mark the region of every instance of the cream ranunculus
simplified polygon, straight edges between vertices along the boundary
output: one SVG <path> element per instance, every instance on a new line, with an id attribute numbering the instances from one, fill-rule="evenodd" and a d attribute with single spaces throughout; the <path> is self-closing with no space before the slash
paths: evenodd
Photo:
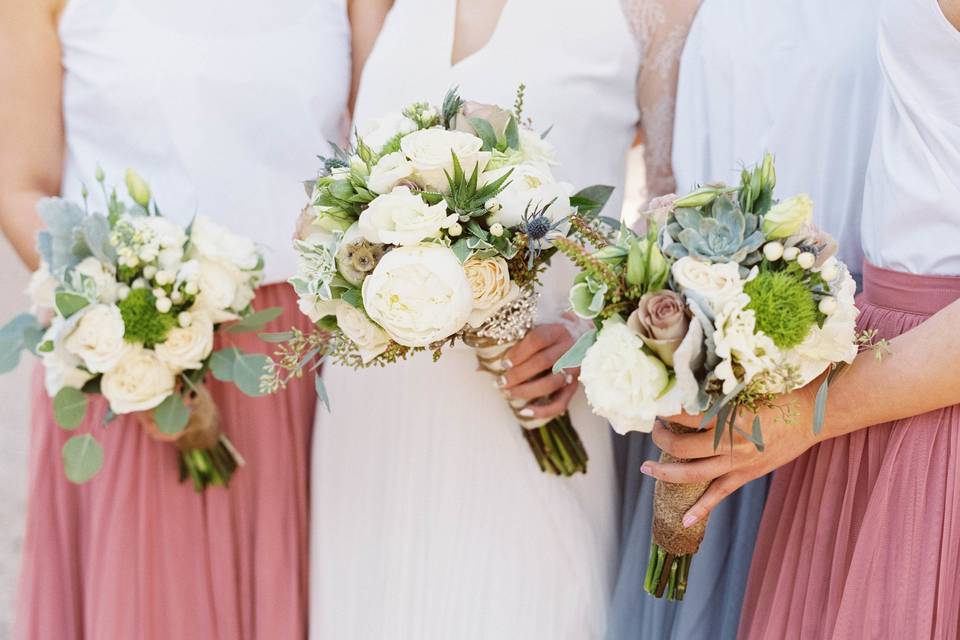
<path id="1" fill-rule="evenodd" d="M 375 194 L 385 194 L 391 192 L 397 184 L 410 177 L 413 172 L 413 166 L 406 158 L 402 152 L 395 152 L 383 156 L 372 169 L 367 180 L 367 187 Z"/>
<path id="2" fill-rule="evenodd" d="M 232 264 L 242 270 L 254 270 L 260 262 L 260 256 L 253 241 L 248 238 L 234 234 L 224 227 L 213 222 L 205 216 L 197 216 L 192 224 L 191 239 L 191 257 L 204 258 L 208 260 L 218 260 Z"/>
<path id="3" fill-rule="evenodd" d="M 425 239 L 437 237 L 447 218 L 446 204 L 442 201 L 434 205 L 427 204 L 420 195 L 413 194 L 408 187 L 396 187 L 392 192 L 378 196 L 372 201 L 367 209 L 361 213 L 358 223 L 359 233 L 370 243 L 410 246 L 418 244 Z"/>
<path id="4" fill-rule="evenodd" d="M 420 245 L 413 247 L 400 247 L 385 254 L 371 275 L 364 280 L 362 291 L 364 307 L 371 319 L 380 325 L 398 343 L 412 347 L 425 346 L 453 335 L 465 325 L 473 309 L 473 292 L 460 262 L 450 249 L 437 245 Z"/>
<path id="5" fill-rule="evenodd" d="M 53 309 L 55 304 L 55 294 L 59 283 L 51 274 L 48 266 L 46 262 L 42 261 L 38 269 L 32 274 L 25 292 L 31 300 L 31 312 L 35 313 L 42 309 Z"/>
<path id="6" fill-rule="evenodd" d="M 710 309 L 714 314 L 719 312 L 727 302 L 743 292 L 743 282 L 740 276 L 738 264 L 733 262 L 725 263 L 708 263 L 688 256 L 681 258 L 674 263 L 671 270 L 674 280 L 684 294 L 691 296 L 709 305 Z"/>
<path id="7" fill-rule="evenodd" d="M 140 349 L 125 358 L 114 368 L 101 377 L 101 392 L 108 401 L 113 412 L 117 414 L 125 414 L 140 411 L 146 411 L 156 407 L 175 390 L 175 375 L 157 356 L 152 350 Z"/>
<path id="8" fill-rule="evenodd" d="M 390 343 L 390 338 L 383 330 L 369 319 L 364 312 L 348 303 L 342 303 L 337 307 L 336 312 L 337 325 L 344 335 L 356 345 L 364 363 L 368 363 L 387 349 Z"/>
<path id="9" fill-rule="evenodd" d="M 54 397 L 63 387 L 80 388 L 95 376 L 82 368 L 82 362 L 79 357 L 67 351 L 63 344 L 62 335 L 67 325 L 66 321 L 60 316 L 55 316 L 51 325 L 43 335 L 40 343 L 49 343 L 53 345 L 53 350 L 40 353 L 44 369 L 44 380 L 46 390 L 49 396 Z"/>
<path id="10" fill-rule="evenodd" d="M 113 267 L 102 262 L 96 258 L 91 256 L 84 259 L 73 268 L 73 285 L 76 290 L 89 293 L 102 303 L 111 304 L 116 301 L 118 285 Z"/>
<path id="11" fill-rule="evenodd" d="M 385 145 L 397 136 L 417 131 L 418 126 L 414 121 L 400 113 L 392 113 L 370 122 L 360 129 L 360 139 L 375 152 L 380 153 Z"/>
<path id="12" fill-rule="evenodd" d="M 64 345 L 67 350 L 81 359 L 88 370 L 95 373 L 104 373 L 114 368 L 136 348 L 124 340 L 125 327 L 119 308 L 114 305 L 98 304 L 86 308 L 77 313 L 82 314 L 73 330 L 65 337 Z"/>
<path id="13" fill-rule="evenodd" d="M 557 222 L 571 214 L 570 196 L 574 190 L 571 184 L 557 182 L 547 166 L 530 163 L 524 163 L 513 167 L 506 167 L 485 173 L 481 180 L 485 183 L 492 182 L 512 170 L 506 186 L 497 197 L 501 207 L 497 218 L 504 227 L 513 228 L 520 224 L 528 208 L 538 208 L 551 204 L 544 213 L 551 222 Z"/>
<path id="14" fill-rule="evenodd" d="M 797 233 L 807 224 L 811 222 L 813 213 L 813 204 L 810 198 L 804 193 L 785 200 L 773 206 L 763 218 L 762 230 L 768 239 L 781 239 L 789 237 Z"/>
<path id="15" fill-rule="evenodd" d="M 622 434 L 632 431 L 650 432 L 658 415 L 672 415 L 680 410 L 676 400 L 664 403 L 670 382 L 670 377 L 666 366 L 657 358 L 646 353 L 642 339 L 622 322 L 614 320 L 605 323 L 594 345 L 590 347 L 581 365 L 580 380 L 584 386 L 586 395 L 595 414 L 609 420 L 616 431 Z"/>
<path id="16" fill-rule="evenodd" d="M 507 261 L 503 258 L 499 256 L 491 258 L 470 258 L 462 265 L 473 292 L 473 309 L 468 321 L 471 327 L 477 328 L 481 326 L 497 313 L 503 306 L 510 303 L 518 297 L 520 292 L 519 287 L 511 281 Z"/>
<path id="17" fill-rule="evenodd" d="M 193 313 L 190 325 L 186 327 L 177 327 L 170 330 L 167 334 L 165 342 L 155 345 L 156 356 L 173 371 L 178 372 L 200 369 L 203 365 L 204 360 L 211 354 L 213 347 L 214 330 L 213 323 L 207 315 L 202 313 Z"/>
<path id="18" fill-rule="evenodd" d="M 450 192 L 446 174 L 453 176 L 454 168 L 452 156 L 455 154 L 465 174 L 469 176 L 474 169 L 482 172 L 490 158 L 491 153 L 482 151 L 483 142 L 480 138 L 460 131 L 450 131 L 437 128 L 416 131 L 401 138 L 401 151 L 409 160 L 414 170 L 413 179 L 425 189 L 446 194 Z"/>

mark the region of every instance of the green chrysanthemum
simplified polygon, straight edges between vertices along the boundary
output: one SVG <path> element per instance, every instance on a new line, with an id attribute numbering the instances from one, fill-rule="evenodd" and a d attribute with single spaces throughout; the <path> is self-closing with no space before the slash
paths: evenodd
<path id="1" fill-rule="evenodd" d="M 777 346 L 783 349 L 789 349 L 798 345 L 804 340 L 817 318 L 817 307 L 812 295 L 805 285 L 794 275 L 784 272 L 761 272 L 756 278 L 745 284 L 744 291 L 752 298 L 747 308 L 755 311 L 757 328 L 771 338 Z"/>
<path id="2" fill-rule="evenodd" d="M 149 348 L 164 341 L 169 330 L 176 325 L 176 320 L 172 315 L 159 313 L 156 308 L 156 300 L 152 292 L 145 288 L 132 289 L 127 297 L 118 304 L 125 327 L 124 337 L 126 341 L 140 343 Z"/>

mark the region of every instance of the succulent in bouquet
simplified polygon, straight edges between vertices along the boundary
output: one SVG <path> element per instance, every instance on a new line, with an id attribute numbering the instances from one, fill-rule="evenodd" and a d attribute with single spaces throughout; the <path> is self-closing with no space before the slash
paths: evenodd
<path id="1" fill-rule="evenodd" d="M 279 315 L 279 308 L 253 312 L 254 289 L 262 279 L 263 259 L 253 242 L 235 235 L 205 217 L 197 215 L 186 229 L 162 215 L 146 181 L 130 169 L 125 176 L 129 200 L 106 188 L 104 172 L 97 167 L 96 176 L 107 212 L 92 211 L 86 187 L 81 204 L 58 198 L 44 198 L 37 206 L 46 228 L 38 234 L 38 248 L 42 261 L 29 286 L 34 309 L 13 319 L 0 332 L 0 372 L 15 368 L 24 349 L 40 358 L 56 421 L 64 430 L 77 430 L 89 412 L 89 395 L 102 395 L 109 406 L 102 424 L 105 428 L 118 415 L 134 414 L 151 436 L 177 445 L 181 479 L 190 478 L 198 492 L 211 485 L 226 485 L 243 459 L 220 429 L 217 409 L 203 382 L 208 374 L 233 383 L 243 392 L 256 397 L 268 358 L 259 354 L 244 354 L 233 348 L 214 351 L 214 335 L 226 323 L 232 323 L 228 331 L 253 331 Z M 103 465 L 103 451 L 93 432 L 71 436 L 62 451 L 67 479 L 81 484 L 94 476 Z"/>
<path id="2" fill-rule="evenodd" d="M 577 314 L 595 321 L 596 330 L 587 334 L 558 362 L 557 368 L 581 365 L 581 381 L 594 412 L 609 419 L 616 431 L 650 431 L 658 416 L 703 414 L 701 429 L 715 421 L 714 444 L 738 434 L 764 449 L 762 427 L 757 417 L 748 432 L 737 427 L 737 415 L 767 407 L 779 407 L 785 420 L 791 419 L 790 407 L 777 404 L 782 395 L 808 384 L 829 370 L 817 398 L 815 430 L 820 430 L 829 382 L 871 339 L 856 334 L 855 284 L 846 267 L 835 258 L 836 242 L 812 224 L 813 204 L 805 194 L 778 201 L 773 197 L 776 178 L 773 158 L 768 154 L 757 167 L 743 170 L 739 186 L 708 185 L 682 197 L 670 196 L 652 201 L 647 234 L 640 236 L 623 227 L 615 238 L 597 234 L 592 245 L 566 239 L 556 245 L 582 268 L 571 291 L 571 303 Z M 707 484 L 674 484 L 657 481 L 654 499 L 653 540 L 645 587 L 653 596 L 683 599 L 692 558 L 704 537 L 706 519 L 686 529 L 681 519 L 707 489 Z M 673 432 L 688 429 L 676 423 L 664 423 Z M 664 452 L 660 460 L 677 461 Z"/>
<path id="3" fill-rule="evenodd" d="M 272 377 L 264 383 L 266 392 L 282 388 L 290 378 L 315 369 L 324 358 L 355 368 L 390 365 L 424 350 L 439 358 L 444 347 L 460 341 L 474 349 L 482 370 L 499 377 L 504 371 L 503 355 L 529 332 L 536 318 L 539 279 L 556 251 L 554 242 L 575 230 L 573 214 L 597 216 L 612 189 L 596 186 L 579 192 L 553 177 L 553 147 L 523 118 L 523 87 L 512 110 L 463 101 L 453 89 L 438 108 L 426 103 L 415 103 L 358 131 L 352 149 L 335 149 L 317 179 L 307 184 L 310 200 L 302 215 L 295 239 L 300 273 L 290 281 L 298 292 L 300 308 L 319 326 L 310 336 L 296 331 L 281 337 Z M 509 403 L 542 471 L 565 476 L 586 471 L 588 456 L 567 414 L 549 421 L 524 416 L 522 400 Z M 319 375 L 318 392 L 326 397 Z"/>

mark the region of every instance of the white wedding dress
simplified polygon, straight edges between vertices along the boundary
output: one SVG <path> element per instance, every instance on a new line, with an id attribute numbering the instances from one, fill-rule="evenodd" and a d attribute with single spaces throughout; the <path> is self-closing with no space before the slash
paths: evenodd
<path id="1" fill-rule="evenodd" d="M 437 364 L 426 354 L 386 368 L 357 371 L 331 366 L 323 371 L 333 410 L 319 410 L 313 445 L 310 637 L 319 640 L 595 639 L 604 633 L 616 562 L 618 499 L 610 431 L 605 421 L 591 414 L 581 391 L 571 403 L 571 416 L 590 455 L 589 472 L 569 479 L 541 473 L 509 408 L 468 348 L 448 349 Z M 482 49 L 451 66 L 456 0 L 396 0 L 365 69 L 355 110 L 358 125 L 422 99 L 438 105 L 449 88 L 458 86 L 464 99 L 512 106 L 518 84 L 526 83 L 525 115 L 533 117 L 538 131 L 553 126 L 549 139 L 558 150 L 557 177 L 580 187 L 602 182 L 619 188 L 606 213 L 619 215 L 627 151 L 634 137 L 638 114 L 636 98 L 640 52 L 619 0 L 508 0 L 492 37 Z M 558 259 L 545 280 L 540 321 L 556 322 L 565 309 L 574 268 Z"/>

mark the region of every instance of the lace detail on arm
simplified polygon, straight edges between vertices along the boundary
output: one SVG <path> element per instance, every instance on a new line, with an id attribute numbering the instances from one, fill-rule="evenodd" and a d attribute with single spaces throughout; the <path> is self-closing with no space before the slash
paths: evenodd
<path id="1" fill-rule="evenodd" d="M 641 60 L 637 81 L 637 99 L 645 140 L 644 157 L 646 165 L 647 197 L 652 198 L 675 191 L 676 187 L 671 165 L 673 129 L 677 82 L 680 58 L 689 28 L 700 4 L 700 0 L 621 0 L 623 10 L 636 40 Z"/>

